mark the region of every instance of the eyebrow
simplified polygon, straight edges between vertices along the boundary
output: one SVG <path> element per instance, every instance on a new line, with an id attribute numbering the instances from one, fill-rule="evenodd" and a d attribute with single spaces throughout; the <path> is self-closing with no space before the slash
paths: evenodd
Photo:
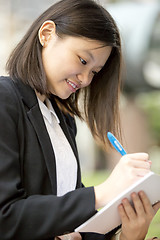
<path id="1" fill-rule="evenodd" d="M 92 53 L 88 51 L 87 52 L 88 54 L 93 61 L 95 60 Z M 102 68 L 101 69 L 105 66 L 98 66 L 98 68 Z"/>

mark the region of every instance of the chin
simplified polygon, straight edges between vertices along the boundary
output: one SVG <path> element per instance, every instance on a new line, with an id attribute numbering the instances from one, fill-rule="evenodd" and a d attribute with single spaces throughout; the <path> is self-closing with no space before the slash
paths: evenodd
<path id="1" fill-rule="evenodd" d="M 67 96 L 59 96 L 59 98 L 61 98 L 63 100 L 67 99 L 71 96 L 69 95 Z"/>
<path id="2" fill-rule="evenodd" d="M 72 95 L 70 94 L 56 94 L 56 97 L 57 95 L 60 99 L 64 100 L 67 99 Z"/>
<path id="3" fill-rule="evenodd" d="M 50 93 L 58 97 L 59 98 L 64 100 L 70 97 L 71 94 L 58 93 L 54 91 L 51 91 L 50 89 Z"/>

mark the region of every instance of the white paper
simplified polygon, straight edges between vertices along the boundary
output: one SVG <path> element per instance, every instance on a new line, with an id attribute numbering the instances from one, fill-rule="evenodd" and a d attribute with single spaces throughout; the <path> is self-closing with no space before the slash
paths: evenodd
<path id="1" fill-rule="evenodd" d="M 121 224 L 120 216 L 119 215 L 118 210 L 118 206 L 122 201 L 122 199 L 127 198 L 131 201 L 130 193 L 134 192 L 138 193 L 142 189 L 147 195 L 152 205 L 157 202 L 160 201 L 160 175 L 150 172 L 145 176 L 132 185 L 120 194 L 114 199 L 110 202 L 92 217 L 84 223 L 74 230 L 77 232 L 94 232 L 104 234 L 110 231 L 116 227 Z"/>

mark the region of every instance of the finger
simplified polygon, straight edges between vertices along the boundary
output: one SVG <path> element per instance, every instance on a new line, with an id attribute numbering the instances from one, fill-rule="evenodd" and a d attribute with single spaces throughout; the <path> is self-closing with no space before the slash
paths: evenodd
<path id="1" fill-rule="evenodd" d="M 135 168 L 150 169 L 151 167 L 151 161 L 142 160 L 136 159 L 138 160 L 129 158 L 127 160 L 129 161 L 124 161 L 129 163 L 127 164 Z"/>
<path id="2" fill-rule="evenodd" d="M 57 239 L 64 240 L 71 240 L 72 239 L 70 235 L 71 234 L 65 234 L 57 237 L 59 238 Z"/>
<path id="3" fill-rule="evenodd" d="M 72 232 L 74 233 L 70 233 L 71 240 L 72 239 L 77 240 L 81 240 L 82 239 L 81 235 L 77 232 Z"/>
<path id="4" fill-rule="evenodd" d="M 155 237 L 151 238 L 146 240 L 152 240 L 156 239 L 159 240 L 159 238 Z"/>
<path id="5" fill-rule="evenodd" d="M 145 214 L 145 210 L 143 204 L 143 203 L 138 195 L 139 194 L 136 194 L 135 192 L 131 194 L 131 197 L 134 205 L 135 211 L 138 216 L 141 216 Z"/>
<path id="6" fill-rule="evenodd" d="M 138 168 L 134 168 L 132 171 L 134 175 L 141 177 L 142 177 L 149 173 L 150 171 L 150 169 Z"/>
<path id="7" fill-rule="evenodd" d="M 136 219 L 136 213 L 134 209 L 128 199 L 126 199 L 126 198 L 122 200 L 122 203 L 125 211 L 129 219 L 132 220 Z"/>
<path id="8" fill-rule="evenodd" d="M 160 201 L 158 202 L 153 205 L 153 210 L 154 208 L 155 213 L 160 209 Z"/>
<path id="9" fill-rule="evenodd" d="M 127 154 L 127 156 L 135 160 L 148 161 L 149 159 L 149 155 L 146 153 L 135 153 L 131 154 Z"/>
<path id="10" fill-rule="evenodd" d="M 122 223 L 124 224 L 129 221 L 129 219 L 125 211 L 123 204 L 121 204 L 118 206 L 118 210 Z"/>
<path id="11" fill-rule="evenodd" d="M 151 168 L 151 162 L 149 161 L 133 160 L 132 163 L 135 168 L 149 169 Z"/>
<path id="12" fill-rule="evenodd" d="M 147 196 L 144 191 L 140 191 L 139 194 L 139 196 L 143 205 L 144 209 L 147 214 L 152 214 L 153 216 L 153 212 L 154 212 L 150 201 L 148 197 Z"/>
<path id="13" fill-rule="evenodd" d="M 155 239 L 160 240 L 158 237 L 154 237 L 150 239 L 146 239 L 149 240 L 154 240 Z"/>

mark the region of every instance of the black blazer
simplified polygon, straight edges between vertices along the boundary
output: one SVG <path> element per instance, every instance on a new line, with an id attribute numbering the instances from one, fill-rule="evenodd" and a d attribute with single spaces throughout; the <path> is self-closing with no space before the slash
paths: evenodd
<path id="1" fill-rule="evenodd" d="M 76 190 L 68 193 L 61 197 L 56 196 L 57 191 L 55 158 L 54 153 L 48 133 L 46 129 L 34 90 L 20 81 L 13 81 L 8 77 L 1 77 L 0 80 L 0 240 L 37 240 L 41 239 L 46 240 L 53 239 L 54 236 L 61 235 L 67 232 L 72 232 L 76 227 L 95 214 L 95 197 L 93 187 L 87 188 L 82 188 L 80 169 L 77 150 L 75 140 L 76 129 L 74 121 L 69 115 L 64 115 L 59 109 L 52 95 L 51 101 L 60 121 L 61 126 L 72 148 L 76 158 L 78 166 Z"/>

